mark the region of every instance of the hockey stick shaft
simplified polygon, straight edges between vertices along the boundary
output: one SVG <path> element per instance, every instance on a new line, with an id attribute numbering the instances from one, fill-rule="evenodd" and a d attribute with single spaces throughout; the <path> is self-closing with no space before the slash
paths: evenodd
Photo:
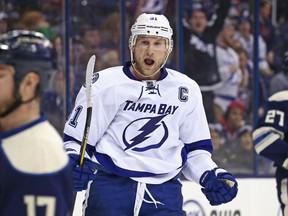
<path id="1" fill-rule="evenodd" d="M 96 55 L 92 55 L 89 60 L 86 69 L 86 76 L 85 81 L 86 91 L 86 95 L 87 111 L 86 118 L 83 135 L 80 151 L 79 158 L 79 165 L 82 166 L 83 166 L 84 158 L 86 150 L 91 121 L 92 117 L 92 105 L 91 96 L 92 80 L 94 69 L 96 59 Z M 69 215 L 72 216 L 73 216 L 73 212 L 77 196 L 77 192 L 75 192 L 73 198 L 73 206 Z"/>
<path id="2" fill-rule="evenodd" d="M 88 139 L 88 138 L 90 127 L 92 115 L 92 106 L 87 108 L 87 113 L 85 125 L 84 131 L 83 138 L 81 145 L 81 147 L 79 157 L 79 165 L 82 166 L 83 166 L 85 152 L 86 150 Z"/>

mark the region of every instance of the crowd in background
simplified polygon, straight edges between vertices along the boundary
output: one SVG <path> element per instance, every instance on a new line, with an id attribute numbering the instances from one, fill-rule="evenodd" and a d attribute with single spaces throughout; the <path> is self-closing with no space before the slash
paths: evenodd
<path id="1" fill-rule="evenodd" d="M 253 56 L 254 31 L 253 0 L 185 0 L 183 7 L 182 27 L 184 35 L 180 42 L 184 44 L 183 63 L 184 73 L 197 81 L 200 86 L 203 96 L 203 100 L 210 127 L 214 150 L 214 158 L 217 163 L 234 173 L 247 174 L 253 174 L 255 162 L 251 132 L 253 127 Z M 70 52 L 67 56 L 64 47 L 64 0 L 2 0 L 0 11 L 0 35 L 12 29 L 23 29 L 39 31 L 49 38 L 55 46 L 55 67 L 56 71 L 53 81 L 44 96 L 43 109 L 59 132 L 62 133 L 63 128 L 66 117 L 65 108 L 65 57 L 70 56 L 70 85 L 72 101 L 74 101 L 76 94 L 84 81 L 86 65 L 90 56 L 96 53 L 97 59 L 95 71 L 122 64 L 123 59 L 129 59 L 129 51 L 127 41 L 123 36 L 121 22 L 122 18 L 120 10 L 122 1 L 112 0 L 82 0 L 70 2 Z M 288 0 L 261 0 L 260 10 L 259 54 L 259 68 L 260 76 L 259 85 L 260 99 L 259 116 L 263 111 L 263 106 L 268 97 L 279 90 L 288 89 L 288 75 L 282 72 L 282 57 L 284 52 L 288 50 Z M 130 22 L 142 12 L 155 13 L 163 13 L 169 18 L 174 30 L 174 42 L 179 36 L 178 16 L 176 6 L 179 2 L 175 0 L 140 0 L 136 1 L 129 0 L 125 1 L 125 19 L 126 37 L 129 37 Z M 269 161 L 258 159 L 258 172 L 264 174 L 273 174 L 273 166 Z M 175 42 L 175 47 L 166 65 L 177 70 L 177 44 Z M 127 47 L 126 57 L 121 56 L 121 46 Z M 207 55 L 203 55 L 201 60 L 201 51 L 205 51 Z"/>

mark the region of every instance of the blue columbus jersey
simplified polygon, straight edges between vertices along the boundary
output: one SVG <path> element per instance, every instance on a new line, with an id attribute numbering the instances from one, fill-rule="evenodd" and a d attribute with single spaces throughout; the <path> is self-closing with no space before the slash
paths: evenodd
<path id="1" fill-rule="evenodd" d="M 260 118 L 257 126 L 253 133 L 253 138 L 256 152 L 261 155 L 270 159 L 275 162 L 276 165 L 285 169 L 288 170 L 288 91 L 287 90 L 276 93 L 269 98 L 263 117 Z"/>
<path id="2" fill-rule="evenodd" d="M 66 216 L 72 207 L 73 192 L 71 171 L 68 165 L 68 157 L 63 148 L 63 141 L 56 131 L 44 117 L 40 119 L 16 129 L 0 134 L 0 165 L 1 169 L 0 176 L 0 216 Z"/>
<path id="3" fill-rule="evenodd" d="M 94 74 L 92 88 L 93 113 L 86 152 L 86 157 L 91 157 L 93 161 L 97 162 L 109 171 L 118 175 L 130 177 L 135 180 L 153 184 L 161 183 L 175 177 L 181 170 L 187 159 L 189 153 L 196 150 L 202 150 L 212 153 L 212 147 L 210 135 L 205 113 L 202 102 L 202 97 L 198 84 L 185 75 L 173 70 L 162 68 L 160 80 L 136 80 L 129 69 L 130 64 L 128 63 L 123 67 L 112 67 Z M 74 109 L 65 125 L 65 149 L 70 153 L 79 153 L 86 117 L 86 87 L 82 88 L 77 96 Z"/>

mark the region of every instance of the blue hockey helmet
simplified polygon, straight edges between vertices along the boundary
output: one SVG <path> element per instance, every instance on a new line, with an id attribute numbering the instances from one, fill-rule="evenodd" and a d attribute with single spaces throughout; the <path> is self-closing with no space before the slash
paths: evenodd
<path id="1" fill-rule="evenodd" d="M 53 66 L 53 47 L 51 42 L 41 33 L 33 31 L 21 30 L 14 30 L 4 34 L 0 36 L 0 63 L 10 65 L 14 67 L 15 71 L 15 77 L 14 79 L 17 86 L 28 72 L 35 72 L 39 75 L 40 79 L 40 90 L 44 90 L 48 85 L 52 75 L 55 70 Z"/>

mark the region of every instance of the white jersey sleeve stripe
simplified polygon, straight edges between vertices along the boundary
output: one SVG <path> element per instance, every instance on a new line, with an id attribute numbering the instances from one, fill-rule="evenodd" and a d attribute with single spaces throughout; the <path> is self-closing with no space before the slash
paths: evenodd
<path id="1" fill-rule="evenodd" d="M 275 142 L 275 141 L 281 137 L 279 136 L 281 135 L 277 134 L 269 129 L 268 131 L 268 129 L 264 127 L 265 128 L 260 128 L 255 131 L 255 134 L 253 134 L 254 144 L 255 142 L 255 150 L 258 154 L 264 150 L 269 146 Z"/>

